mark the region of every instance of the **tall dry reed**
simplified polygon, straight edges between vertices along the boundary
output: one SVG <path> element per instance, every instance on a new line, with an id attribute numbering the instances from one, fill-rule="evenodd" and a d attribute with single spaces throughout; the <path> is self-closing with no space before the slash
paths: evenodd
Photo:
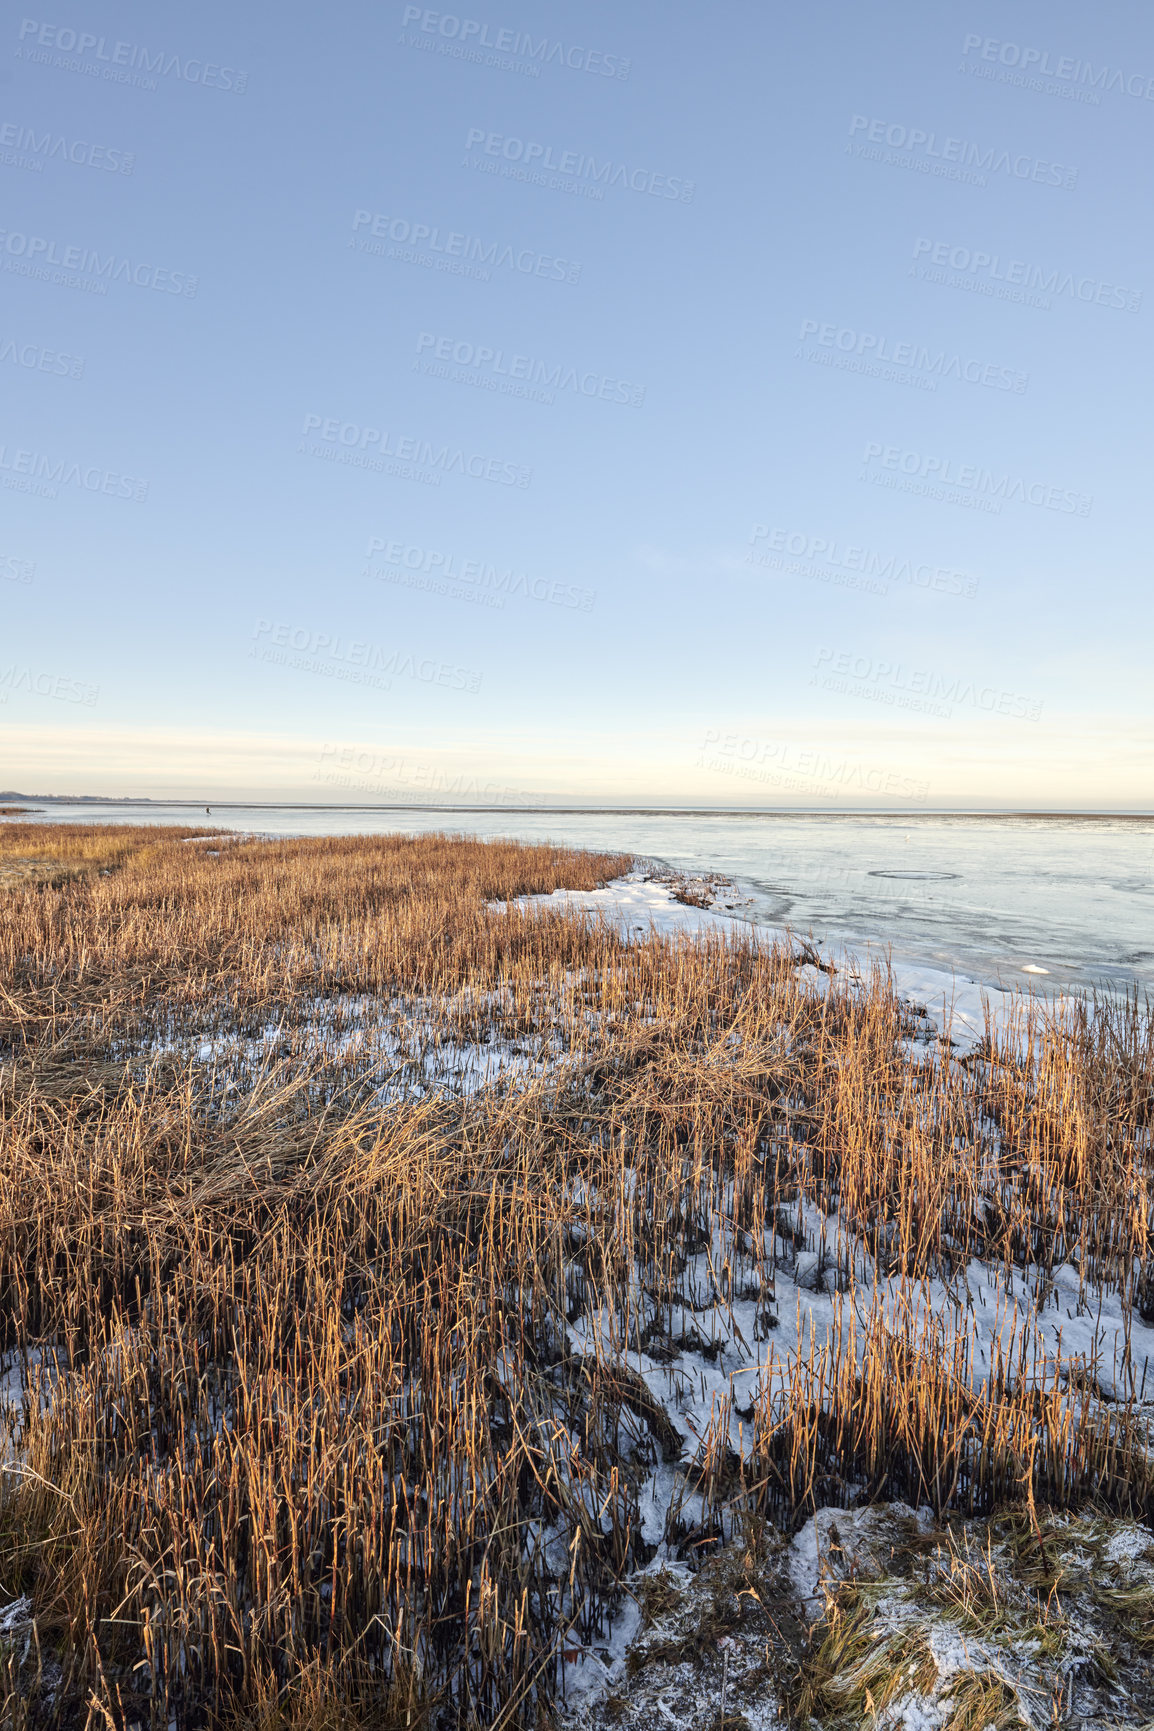
<path id="1" fill-rule="evenodd" d="M 0 1486 L 0 1589 L 29 1596 L 34 1622 L 2 1656 L 5 1723 L 22 1726 L 531 1725 L 548 1718 L 570 1656 L 606 1640 L 631 1571 L 653 1555 L 642 1499 L 672 1469 L 664 1539 L 697 1557 L 753 1517 L 792 1523 L 821 1504 L 881 1494 L 976 1510 L 1010 1499 L 1152 1508 L 1138 1363 L 1117 1366 L 1123 1398 L 1105 1401 L 1092 1366 L 1055 1362 L 1014 1314 L 989 1358 L 964 1300 L 975 1263 L 1011 1293 L 1073 1267 L 1088 1292 L 1119 1294 L 1128 1315 L 1150 1313 L 1150 1143 L 1154 1048 L 1137 1004 L 1104 1003 L 1058 1020 L 1027 1005 L 1020 1037 L 959 1062 L 940 1049 L 911 1056 L 915 1020 L 882 978 L 817 987 L 788 947 L 734 935 L 625 942 L 610 926 L 552 909 L 492 911 L 487 903 L 606 882 L 630 863 L 615 857 L 439 836 L 252 842 L 52 826 L 51 845 L 80 875 L 0 897 L 0 1342 L 21 1384 Z M 645 1367 L 718 1363 L 719 1342 L 694 1337 L 697 1316 L 743 1317 L 754 1306 L 767 1375 L 747 1408 L 721 1399 L 696 1443 Z M 776 1353 L 777 1287 L 808 1259 L 810 1287 L 831 1297 L 831 1327 Z M 4 830 L 7 849 L 47 847 L 48 827 Z"/>

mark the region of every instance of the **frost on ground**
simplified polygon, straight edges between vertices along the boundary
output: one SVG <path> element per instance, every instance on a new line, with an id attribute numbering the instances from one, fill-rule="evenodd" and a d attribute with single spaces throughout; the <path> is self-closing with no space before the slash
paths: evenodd
<path id="1" fill-rule="evenodd" d="M 474 993 L 467 989 L 440 1000 L 399 995 L 377 1000 L 354 994 L 294 1000 L 273 1016 L 243 1029 L 227 1023 L 215 1029 L 168 1029 L 152 1038 L 147 1056 L 151 1061 L 189 1059 L 219 1078 L 223 1088 L 236 1094 L 272 1077 L 329 1069 L 346 1082 L 354 1074 L 359 1095 L 379 1105 L 433 1095 L 466 1099 L 481 1090 L 537 1077 L 569 1051 L 560 1018 L 542 1012 L 527 1026 L 507 992 Z"/>
<path id="2" fill-rule="evenodd" d="M 424 1725 L 531 1722 L 556 1709 L 577 1726 L 683 1725 L 718 1731 L 805 1725 L 985 1731 L 986 1726 L 1143 1724 L 1150 1716 L 1154 1567 L 1144 1518 L 1154 1512 L 1154 1259 L 1148 1253 L 1151 1050 L 1134 1019 L 1040 1019 L 1011 1000 L 961 1026 L 924 979 L 902 997 L 852 957 L 752 925 L 737 890 L 642 868 L 601 888 L 516 900 L 529 875 L 499 877 L 506 903 L 420 904 L 407 857 L 357 925 L 319 899 L 331 862 L 319 859 L 297 927 L 281 919 L 281 883 L 269 890 L 275 923 L 244 974 L 231 925 L 198 979 L 178 971 L 194 922 L 175 931 L 161 990 L 135 987 L 157 964 L 144 946 L 113 1013 L 106 993 L 89 1012 L 104 1044 L 84 1048 L 63 1019 L 47 1079 L 14 1044 L 5 1108 L 27 1132 L 5 1227 L 38 1275 L 20 1288 L 23 1356 L 6 1360 L 10 1493 L 70 1546 L 74 1481 L 51 1479 L 97 1429 L 111 1469 L 93 1489 L 112 1511 L 88 1566 L 122 1533 L 164 1573 L 132 1609 L 152 1644 L 125 1659 L 115 1687 L 148 1691 L 154 1723 L 230 1612 L 225 1651 L 240 1652 L 262 1617 L 285 1678 L 343 1639 L 355 1686 L 405 1674 Z M 30 1565 L 0 1605 L 0 1667 L 21 1635 L 20 1587 L 48 1629 L 57 1585 Z M 45 1315 L 42 1244 L 98 1247 L 97 1279 L 58 1280 Z M 54 1183 L 82 1185 L 71 1219 L 42 1180 L 67 1118 L 71 1136 Z M 20 1382 L 32 1345 L 68 1341 L 67 1367 Z M 247 1528 L 231 1512 L 256 1469 L 282 1488 L 245 1502 Z M 27 1013 L 57 1019 L 59 973 Z M 124 1580 L 112 1577 L 99 1614 L 121 1619 Z M 248 868 L 210 848 L 204 878 Z M 286 1570 L 275 1593 L 250 1563 L 255 1555 Z"/>
<path id="3" fill-rule="evenodd" d="M 217 1027 L 189 1027 L 177 1021 L 151 1032 L 144 1044 L 147 1057 L 190 1059 L 228 1078 L 223 1085 L 235 1092 L 260 1080 L 314 1068 L 318 1059 L 344 1075 L 356 1068 L 361 1092 L 379 1104 L 437 1093 L 466 1098 L 482 1088 L 528 1081 L 575 1053 L 586 1056 L 612 1034 L 588 1011 L 574 1019 L 566 1000 L 572 994 L 542 989 L 535 1004 L 514 1003 L 511 992 L 472 992 L 466 989 L 445 998 L 395 996 L 382 1000 L 351 993 L 297 998 L 249 1024 L 243 1014 L 223 1016 Z M 752 899 L 737 885 L 717 875 L 694 877 L 650 864 L 599 889 L 522 898 L 517 906 L 591 915 L 628 940 L 661 937 L 749 934 Z M 926 1061 L 940 1040 L 961 1054 L 973 1051 L 992 1034 L 1004 1037 L 1022 1011 L 1014 996 L 911 963 L 892 969 L 894 988 L 915 1013 L 919 1026 L 909 1056 Z M 752 927 L 767 945 L 784 942 L 794 947 L 801 981 L 812 991 L 825 992 L 834 976 L 865 982 L 871 970 L 853 953 L 837 946 L 819 949 L 781 927 Z M 123 1042 L 119 1055 L 136 1058 L 142 1041 Z M 187 838 L 233 845 L 249 837 Z M 584 1022 L 582 1045 L 573 1047 L 574 1021 Z"/>
<path id="4" fill-rule="evenodd" d="M 640 1519 L 657 1557 L 627 1583 L 634 1602 L 601 1648 L 572 1654 L 566 1673 L 569 1719 L 579 1725 L 758 1727 L 800 1722 L 971 1731 L 1013 1725 L 1146 1725 L 1154 1708 L 1154 1542 L 1145 1526 L 1093 1512 L 1058 1517 L 1017 1511 L 998 1521 L 936 1521 L 932 1509 L 893 1504 L 820 1508 L 791 1541 L 740 1542 L 701 1484 L 700 1463 L 720 1449 L 746 1481 L 765 1461 L 750 1442 L 756 1430 L 784 1430 L 801 1363 L 822 1359 L 822 1379 L 863 1361 L 872 1332 L 951 1356 L 980 1425 L 993 1382 L 1070 1395 L 1073 1427 L 1112 1423 L 1116 1402 L 1140 1416 L 1136 1443 L 1149 1463 L 1147 1373 L 1154 1355 L 1153 1307 L 1088 1271 L 1074 1224 L 1048 1265 L 1009 1266 L 955 1253 L 915 1279 L 876 1242 L 870 1248 L 844 1213 L 799 1196 L 767 1226 L 757 1246 L 733 1225 L 739 1209 L 731 1186 L 680 1268 L 675 1301 L 652 1302 L 639 1279 L 630 1326 L 592 1304 L 567 1330 L 573 1352 L 612 1359 L 644 1389 L 682 1443 L 678 1465 L 656 1465 L 638 1492 Z M 1002 1046 L 1033 1062 L 1031 1007 L 1015 997 L 908 964 L 889 976 L 912 1021 L 904 1052 L 911 1066 L 985 1065 Z M 598 891 L 531 899 L 595 916 L 630 938 L 732 932 L 736 915 L 718 906 L 718 884 L 694 885 L 686 895 L 669 876 L 641 870 Z M 869 987 L 857 957 L 768 932 L 793 944 L 799 979 L 820 996 L 836 977 Z M 989 1150 L 989 1186 L 978 1180 L 971 1202 L 979 1218 L 1008 1206 L 999 1122 L 979 1111 L 966 1130 Z M 827 1491 L 839 1505 L 866 1491 L 844 1480 Z M 1059 1027 L 1070 1001 L 1054 1000 L 1048 1011 Z"/>
<path id="5" fill-rule="evenodd" d="M 1154 1537 L 1139 1523 L 1093 1512 L 1036 1520 L 1024 1509 L 986 1521 L 938 1521 L 927 1508 L 880 1504 L 854 1510 L 822 1509 L 790 1541 L 771 1531 L 724 1549 L 696 1572 L 662 1556 L 633 1578 L 631 1637 L 602 1653 L 596 1674 L 577 1672 L 566 1704 L 565 1723 L 585 1731 L 645 1731 L 664 1723 L 695 1731 L 764 1731 L 806 1725 L 844 1731 L 866 1725 L 892 1731 L 979 1731 L 1060 1726 L 1095 1731 L 1121 1726 L 1148 1727 L 1154 1708 Z"/>

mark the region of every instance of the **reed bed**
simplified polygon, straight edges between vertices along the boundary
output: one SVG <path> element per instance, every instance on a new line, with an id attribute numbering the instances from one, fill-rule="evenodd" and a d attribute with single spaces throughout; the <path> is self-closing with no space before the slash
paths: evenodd
<path id="1" fill-rule="evenodd" d="M 518 899 L 597 887 L 630 868 L 625 858 L 446 836 L 259 841 L 165 831 L 22 825 L 0 831 L 5 857 L 52 855 L 77 874 L 0 897 L 0 1339 L 8 1387 L 0 1447 L 0 1722 L 13 1727 L 529 1726 L 555 1719 L 585 1655 L 611 1650 L 642 1569 L 660 1555 L 701 1561 L 767 1523 L 791 1532 L 817 1509 L 886 1497 L 969 1515 L 1100 1506 L 1148 1520 L 1154 1508 L 1145 1369 L 1154 1352 L 1150 1174 L 1154 1039 L 1137 1001 L 1022 1007 L 1017 1027 L 960 1058 L 876 971 L 867 979 L 819 972 L 804 946 L 768 943 L 749 928 L 629 942 L 609 923 Z"/>

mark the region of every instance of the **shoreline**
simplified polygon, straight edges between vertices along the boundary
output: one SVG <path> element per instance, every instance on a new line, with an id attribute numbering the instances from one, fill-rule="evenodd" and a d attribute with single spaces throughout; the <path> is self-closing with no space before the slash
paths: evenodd
<path id="1" fill-rule="evenodd" d="M 328 812 L 442 812 L 454 815 L 516 813 L 527 815 L 675 817 L 798 817 L 823 819 L 866 818 L 900 818 L 907 823 L 945 817 L 1019 820 L 1027 817 L 1045 820 L 1154 822 L 1154 807 L 1144 810 L 1047 810 L 948 806 L 920 809 L 864 807 L 768 807 L 520 804 L 507 801 L 496 805 L 459 805 L 431 802 L 322 803 L 281 801 L 158 798 L 6 793 L 0 795 L 3 799 L 38 800 L 45 804 L 76 805 L 122 809 L 126 807 L 173 807 L 182 809 L 249 810 Z"/>
<path id="2" fill-rule="evenodd" d="M 506 1726 L 525 1697 L 585 1731 L 651 1731 L 655 1713 L 695 1731 L 718 1731 L 717 1695 L 728 1687 L 751 1731 L 871 1721 L 881 1690 L 909 1692 L 921 1722 L 947 1727 L 952 1693 L 979 1667 L 1003 1704 L 1077 1684 L 1081 1717 L 1117 1706 L 1109 1676 L 1077 1672 L 1094 1640 L 1130 1652 L 1154 1607 L 1154 1303 L 1150 1299 L 1152 1064 L 1149 1030 L 1117 1003 L 1064 1023 L 1036 1000 L 1020 1031 L 952 1014 L 865 961 L 751 919 L 740 879 L 675 871 L 653 857 L 395 833 L 254 846 L 234 833 L 42 825 L 43 887 L 0 898 L 0 943 L 17 961 L 0 1013 L 0 1277 L 8 1353 L 0 1364 L 0 1568 L 12 1593 L 0 1629 L 71 1688 L 81 1717 L 100 1664 L 138 1720 L 181 1721 L 228 1687 L 252 1687 L 243 1724 L 266 1723 L 263 1661 L 276 1659 L 275 1699 L 315 1678 L 327 1701 L 373 1701 L 376 1721 L 441 1731 L 463 1722 Z M 833 1712 L 870 1655 L 871 1700 Z M 1154 1669 L 1142 1655 L 1127 1673 L 1154 1708 Z M 60 1703 L 48 1697 L 28 1725 L 46 1731 Z"/>
<path id="3" fill-rule="evenodd" d="M 635 872 L 600 889 L 577 896 L 565 891 L 534 899 L 538 906 L 554 901 L 567 908 L 605 914 L 606 918 L 649 915 L 660 932 L 708 930 L 711 924 L 741 924 L 775 942 L 782 942 L 812 953 L 816 970 L 867 980 L 875 965 L 886 973 L 899 1000 L 931 1021 L 943 1039 L 950 1027 L 952 1044 L 968 1052 L 985 1036 L 987 1002 L 993 1030 L 1007 1032 L 1034 1001 L 1053 1013 L 1092 1001 L 1095 995 L 1124 1001 L 1126 994 L 1107 988 L 1048 986 L 1035 976 L 1009 986 L 987 980 L 961 968 L 947 969 L 932 960 L 896 950 L 892 942 L 849 937 L 817 940 L 792 925 L 767 921 L 748 911 L 754 900 L 741 880 L 717 873 L 703 875 L 684 872 L 661 859 L 638 856 Z M 653 886 L 649 901 L 635 893 L 639 881 Z"/>
<path id="4" fill-rule="evenodd" d="M 213 807 L 207 826 L 251 818 L 246 833 L 279 840 L 323 834 L 424 833 L 444 820 L 447 832 L 624 852 L 690 878 L 729 878 L 740 893 L 738 914 L 754 924 L 812 935 L 834 951 L 890 960 L 923 983 L 911 989 L 941 992 L 951 979 L 998 994 L 1154 997 L 1154 930 L 1147 950 L 1140 949 L 1144 920 L 1154 924 L 1154 914 L 1141 888 L 1149 874 L 1147 832 L 1154 847 L 1154 817 L 1110 814 L 901 814 L 636 812 L 622 808 L 529 810 L 419 807 L 297 807 L 272 805 Z M 155 814 L 150 804 L 86 805 L 77 811 L 64 802 L 49 809 L 0 817 L 0 830 L 15 822 L 149 822 Z M 189 805 L 155 808 L 162 825 L 185 823 L 202 809 Z"/>

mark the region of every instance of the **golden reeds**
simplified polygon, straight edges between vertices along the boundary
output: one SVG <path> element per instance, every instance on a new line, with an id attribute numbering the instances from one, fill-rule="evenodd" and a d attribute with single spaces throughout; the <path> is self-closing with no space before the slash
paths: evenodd
<path id="1" fill-rule="evenodd" d="M 814 990 L 789 951 L 750 934 L 627 943 L 608 925 L 553 909 L 492 911 L 487 903 L 606 882 L 628 860 L 440 836 L 260 842 L 26 825 L 0 832 L 9 849 L 105 863 L 100 871 L 0 897 L 0 1343 L 21 1383 L 0 1481 L 0 1591 L 31 1597 L 38 1650 L 0 1670 L 10 1724 L 279 1726 L 538 1723 L 563 1684 L 566 1657 L 605 1642 L 629 1573 L 655 1553 L 641 1500 L 675 1468 L 663 1537 L 696 1557 L 747 1521 L 794 1522 L 818 1506 L 875 1494 L 967 1510 L 1099 1499 L 1121 1510 L 1154 1508 L 1142 1419 L 1142 1368 L 1125 1352 L 1102 1399 L 1103 1367 L 1054 1357 L 1014 1296 L 1063 1278 L 1141 1308 L 1151 1287 L 1149 1162 L 1154 1049 L 1137 1004 L 1099 1004 L 1059 1019 L 1026 1005 L 1021 1035 L 959 1063 L 939 1047 L 911 1057 L 916 1022 L 881 977 Z M 738 1336 L 765 1372 L 748 1402 L 714 1388 L 711 1417 L 695 1442 L 669 1389 L 721 1366 Z M 803 1282 L 830 1318 L 777 1351 L 778 1284 Z M 991 1343 L 966 1304 L 975 1265 L 1006 1295 L 1005 1326 Z"/>

